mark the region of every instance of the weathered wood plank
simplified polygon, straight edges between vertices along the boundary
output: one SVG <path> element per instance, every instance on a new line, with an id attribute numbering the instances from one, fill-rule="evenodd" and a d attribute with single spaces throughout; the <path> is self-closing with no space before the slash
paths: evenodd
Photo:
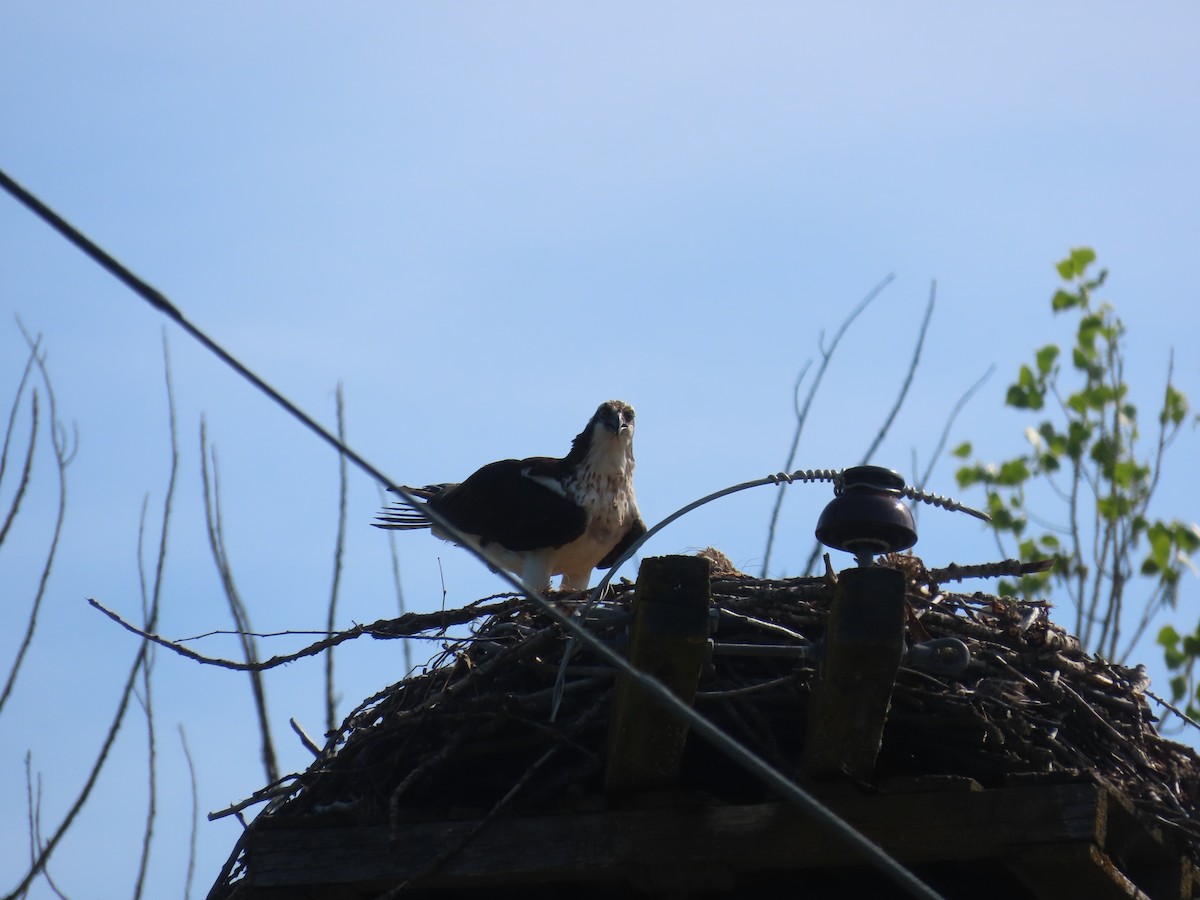
<path id="1" fill-rule="evenodd" d="M 719 862 L 738 872 L 816 868 L 858 864 L 854 853 L 785 804 L 756 805 L 642 810 L 501 819 L 478 835 L 424 885 L 428 886 L 644 878 L 656 871 Z M 1096 841 L 1102 789 L 1090 782 L 963 792 L 844 797 L 828 802 L 831 808 L 904 864 L 1006 857 L 1016 848 L 1045 843 L 1091 843 Z M 397 828 L 394 843 L 385 827 L 257 830 L 249 842 L 248 882 L 257 886 L 275 886 L 397 881 L 420 873 L 427 861 L 463 837 L 472 823 L 428 822 Z"/>
<path id="2" fill-rule="evenodd" d="M 881 567 L 864 567 L 842 571 L 830 609 L 825 641 L 825 653 L 812 688 L 803 764 L 805 772 L 814 779 L 848 776 L 862 782 L 872 780 L 892 692 L 904 647 L 904 575 L 899 570 Z"/>
<path id="3" fill-rule="evenodd" d="M 1061 900 L 1065 898 L 1086 898 L 1090 900 L 1150 900 L 1149 896 L 1137 888 L 1096 845 L 1089 843 L 1066 843 L 1023 848 L 1009 854 L 1005 861 L 1009 868 L 1039 900 Z"/>
<path id="4" fill-rule="evenodd" d="M 655 677 L 685 702 L 692 704 L 707 650 L 711 599 L 710 564 L 706 558 L 691 556 L 669 556 L 646 559 L 641 565 L 637 582 L 630 633 L 629 659 L 633 666 Z M 672 786 L 676 781 L 688 731 L 687 725 L 662 710 L 661 705 L 624 674 L 617 679 L 610 722 L 605 788 L 614 793 L 662 789 Z"/>

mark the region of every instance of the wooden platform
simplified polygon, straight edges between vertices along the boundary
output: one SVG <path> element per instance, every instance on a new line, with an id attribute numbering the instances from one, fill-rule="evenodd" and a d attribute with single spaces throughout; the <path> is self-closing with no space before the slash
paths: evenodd
<path id="1" fill-rule="evenodd" d="M 853 854 L 790 807 L 779 803 L 734 806 L 681 802 L 674 806 L 496 819 L 471 836 L 476 821 L 416 821 L 396 827 L 328 826 L 287 827 L 282 820 L 253 832 L 247 850 L 248 875 L 235 894 L 246 898 L 374 898 L 409 879 L 417 879 L 401 896 L 462 896 L 499 885 L 520 886 L 522 898 L 661 894 L 669 884 L 671 897 L 706 896 L 804 886 L 804 897 L 847 896 L 848 887 L 886 891 L 875 896 L 897 896 L 896 888 L 860 864 Z M 968 779 L 930 778 L 882 785 L 879 793 L 866 795 L 843 785 L 825 799 L 829 807 L 948 898 L 1172 898 L 1200 898 L 1200 882 L 1193 867 L 1169 838 L 1141 819 L 1126 799 L 1105 785 L 1088 780 L 1065 783 L 1034 782 L 986 790 Z M 462 843 L 458 850 L 433 872 L 427 872 L 431 860 Z"/>

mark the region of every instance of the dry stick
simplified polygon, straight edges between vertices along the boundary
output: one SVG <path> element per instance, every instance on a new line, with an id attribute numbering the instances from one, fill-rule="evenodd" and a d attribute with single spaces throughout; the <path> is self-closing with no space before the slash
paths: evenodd
<path id="1" fill-rule="evenodd" d="M 698 691 L 695 696 L 696 702 L 705 701 L 721 700 L 753 693 L 757 693 L 781 687 L 789 683 L 797 682 L 804 676 L 810 674 L 811 670 L 806 671 L 798 671 L 768 681 L 752 684 L 737 688 L 723 690 L 703 691 Z"/>
<path id="2" fill-rule="evenodd" d="M 89 597 L 88 604 L 128 631 L 198 663 L 239 671 L 263 671 L 317 654 L 338 644 L 364 636 L 385 640 L 413 637 L 415 633 L 429 628 L 440 627 L 447 617 L 453 617 L 451 624 L 461 624 L 481 615 L 499 614 L 520 606 L 524 602 L 523 598 L 481 607 L 468 607 L 451 611 L 425 614 L 409 613 L 397 620 L 380 620 L 368 625 L 355 627 L 316 642 L 295 653 L 278 655 L 262 661 L 246 662 L 205 656 L 185 646 L 179 641 L 174 641 L 146 631 L 125 620 L 119 615 L 94 599 Z"/>
<path id="3" fill-rule="evenodd" d="M 412 769 L 392 791 L 389 797 L 388 808 L 389 825 L 394 836 L 399 823 L 400 802 L 407 791 L 433 769 L 458 750 L 468 737 L 478 730 L 481 722 L 469 720 L 462 728 L 447 740 L 437 752 Z"/>
<path id="4" fill-rule="evenodd" d="M 337 533 L 335 544 L 332 581 L 327 619 L 327 633 L 333 633 L 334 629 L 344 553 L 347 513 L 347 460 L 339 453 L 339 496 Z M 326 731 L 331 731 L 337 726 L 334 675 L 334 653 L 331 647 L 325 657 L 326 703 Z M 336 392 L 336 414 L 338 440 L 345 442 L 344 404 L 342 386 L 339 382 Z"/>
<path id="5" fill-rule="evenodd" d="M 295 717 L 289 717 L 289 725 L 300 740 L 302 745 L 316 757 L 321 756 L 321 748 L 313 741 L 300 724 Z"/>
<path id="6" fill-rule="evenodd" d="M 504 796 L 497 801 L 482 818 L 476 821 L 455 844 L 449 847 L 432 860 L 420 871 L 392 890 L 380 896 L 377 900 L 394 900 L 420 880 L 433 874 L 460 852 L 495 820 L 499 815 L 530 782 L 537 773 L 564 747 L 575 746 L 571 740 L 603 707 L 611 692 L 606 692 L 597 699 L 596 703 L 577 718 L 561 735 L 562 741 L 553 745 L 527 768 Z"/>
<path id="7" fill-rule="evenodd" d="M 151 675 L 154 661 L 154 651 L 152 646 L 144 656 L 141 673 L 142 677 L 142 694 L 138 695 L 135 688 L 135 695 L 139 700 L 145 716 L 147 733 L 147 767 L 148 789 L 147 810 L 137 877 L 133 897 L 137 900 L 142 896 L 147 873 L 157 808 L 157 752 Z M 138 532 L 137 559 L 143 610 L 143 620 L 148 631 L 151 627 L 151 612 L 143 556 L 143 542 L 148 499 L 147 494 L 143 501 Z"/>
<path id="8" fill-rule="evenodd" d="M 237 814 L 251 806 L 279 797 L 289 796 L 297 790 L 297 774 L 290 774 L 265 787 L 260 789 L 250 796 L 224 809 L 211 812 L 207 814 L 206 818 L 211 821 Z M 239 819 L 245 827 L 245 821 L 238 815 Z"/>
<path id="9" fill-rule="evenodd" d="M 918 366 L 936 301 L 936 281 L 933 280 L 924 314 L 908 369 L 900 390 L 892 406 L 871 443 L 859 461 L 859 466 L 868 463 L 887 435 L 905 401 L 912 384 Z M 810 555 L 805 564 L 802 571 L 806 573 L 811 572 L 822 551 L 822 546 L 819 541 L 814 541 Z"/>
<path id="10" fill-rule="evenodd" d="M 869 463 L 871 458 L 886 437 L 900 410 L 910 389 L 916 372 L 919 366 L 920 359 L 935 305 L 937 284 L 935 280 L 931 284 L 929 297 L 912 356 L 904 381 L 893 405 L 873 441 L 861 458 L 859 465 Z"/>
<path id="11" fill-rule="evenodd" d="M 25 633 L 0 696 L 0 710 L 2 710 L 13 689 L 26 653 L 31 645 L 38 621 L 38 617 L 55 559 L 65 517 L 67 491 L 65 471 L 72 454 L 68 452 L 65 440 L 56 427 L 57 421 L 56 397 L 44 359 L 38 351 L 39 342 L 32 339 L 22 326 L 22 332 L 31 349 L 32 360 L 39 370 L 46 392 L 50 419 L 51 437 L 58 483 L 58 501 L 54 528 L 37 588 L 30 610 Z"/>
<path id="12" fill-rule="evenodd" d="M 30 861 L 33 861 L 43 844 L 41 832 L 42 783 L 40 772 L 37 778 L 37 789 L 34 793 L 31 765 L 31 753 L 27 751 L 25 757 L 25 764 L 27 784 L 27 798 L 29 817 L 30 851 Z M 41 873 L 53 893 L 62 900 L 68 900 L 65 894 L 57 885 L 47 868 Z"/>
<path id="13" fill-rule="evenodd" d="M 206 895 L 206 900 L 220 900 L 228 896 L 227 888 L 229 880 L 246 846 L 250 833 L 249 829 L 245 829 L 240 834 L 213 884 Z"/>
<path id="14" fill-rule="evenodd" d="M 390 718 L 393 723 L 416 716 L 460 693 L 480 680 L 488 678 L 497 670 L 514 663 L 537 649 L 558 633 L 554 625 L 548 625 L 521 642 L 497 653 L 481 665 L 468 669 L 464 676 L 410 709 L 396 713 Z M 277 780 L 248 798 L 221 810 L 210 812 L 207 817 L 211 821 L 237 813 L 246 808 L 268 799 L 289 794 L 295 791 L 298 775 L 290 775 Z M 392 688 L 387 688 L 361 704 L 349 714 L 338 730 L 329 737 L 325 752 L 331 752 L 340 736 L 351 728 L 354 720 L 370 707 L 371 703 L 388 695 Z"/>
<path id="15" fill-rule="evenodd" d="M 31 475 L 32 465 L 36 450 L 39 427 L 39 404 L 37 392 L 35 388 L 31 393 L 31 417 L 30 436 L 19 482 L 8 511 L 0 528 L 0 545 L 2 545 L 18 513 L 23 499 L 31 481 Z"/>
<path id="16" fill-rule="evenodd" d="M 11 440 L 15 432 L 16 421 L 21 399 L 24 395 L 40 344 L 40 336 L 38 341 L 34 343 L 13 397 L 13 402 L 11 407 L 3 444 L 0 448 L 0 482 L 2 482 L 6 469 Z M 26 340 L 29 340 L 26 333 Z"/>
<path id="17" fill-rule="evenodd" d="M 185 900 L 190 898 L 195 869 L 198 825 L 198 811 L 199 807 L 197 781 L 194 764 L 187 741 L 186 734 L 181 722 L 178 727 L 181 743 L 188 771 L 192 806 L 191 811 L 191 825 L 189 839 L 188 865 L 186 875 L 184 896 Z"/>
<path id="18" fill-rule="evenodd" d="M 914 485 L 918 491 L 923 491 L 928 483 L 934 469 L 943 452 L 953 425 L 965 406 L 990 378 L 996 370 L 996 366 L 993 362 L 988 368 L 983 375 L 958 398 L 947 418 L 937 443 L 934 448 L 929 462 L 925 470 Z M 917 504 L 914 510 L 914 516 L 918 515 L 921 504 Z"/>
<path id="19" fill-rule="evenodd" d="M 1049 570 L 1053 565 L 1053 560 L 1043 560 L 1025 563 L 1015 559 L 1009 559 L 998 562 L 965 566 L 953 563 L 941 568 L 929 569 L 929 582 L 937 584 L 947 581 L 960 581 L 972 578 L 989 578 L 1009 576 L 1020 576 Z"/>
<path id="20" fill-rule="evenodd" d="M 407 611 L 401 580 L 398 549 L 395 530 L 386 529 L 391 562 L 391 569 L 398 607 L 400 615 L 404 616 Z M 413 670 L 411 646 L 406 642 L 403 646 L 406 673 Z M 381 506 L 386 505 L 386 493 L 382 486 L 377 486 Z"/>
<path id="21" fill-rule="evenodd" d="M 171 516 L 178 471 L 179 456 L 176 408 L 171 373 L 168 339 L 164 328 L 162 335 L 165 392 L 167 400 L 171 458 L 167 488 L 163 504 L 160 532 L 152 588 L 148 594 L 142 555 L 146 507 L 144 503 L 139 525 L 138 546 L 138 563 L 145 631 L 156 630 L 160 607 Z M 147 723 L 149 798 L 142 852 L 134 894 L 135 900 L 143 895 L 156 816 L 157 796 L 157 752 L 152 697 L 153 647 L 149 647 L 143 658 L 142 666 L 144 705 Z"/>
<path id="22" fill-rule="evenodd" d="M 236 587 L 223 536 L 223 520 L 220 501 L 219 473 L 215 448 L 212 449 L 212 468 L 211 491 L 207 460 L 208 450 L 205 421 L 202 417 L 200 432 L 202 467 L 202 479 L 204 490 L 206 522 L 210 544 L 230 609 L 237 628 L 250 679 L 261 739 L 261 753 L 267 782 L 278 781 L 278 770 L 266 707 L 265 689 L 258 666 L 256 643 L 250 635 L 248 613 Z"/>
<path id="23" fill-rule="evenodd" d="M 47 842 L 16 889 L 0 900 L 18 900 L 26 891 L 34 879 L 43 871 L 47 861 L 87 801 L 97 781 L 122 725 L 149 643 L 143 641 L 129 670 L 113 720 L 86 781 L 61 823 Z"/>
<path id="24" fill-rule="evenodd" d="M 790 471 L 794 464 L 801 436 L 813 401 L 834 352 L 848 328 L 894 278 L 894 274 L 889 274 L 866 295 L 839 326 L 828 349 L 820 347 L 822 359 L 802 409 L 796 410 L 796 425 L 784 471 Z M 767 540 L 760 576 L 766 579 L 786 485 L 780 485 L 780 492 L 776 498 L 769 524 Z M 800 381 L 808 367 L 807 362 L 797 381 L 795 389 L 798 393 Z"/>
<path id="25" fill-rule="evenodd" d="M 3 445 L 0 449 L 0 483 L 2 483 L 6 469 L 11 442 L 16 430 L 16 420 L 22 399 L 35 363 L 39 358 L 40 338 L 32 342 L 18 319 L 18 325 L 30 346 L 30 352 L 14 395 L 5 434 Z M 12 508 L 6 517 L 5 526 L 0 531 L 0 544 L 3 544 L 3 537 L 16 513 L 29 480 L 29 470 L 37 435 L 37 393 L 34 389 L 32 396 L 34 425 L 31 431 L 30 440 L 31 445 L 27 452 L 25 472 L 13 501 Z"/>

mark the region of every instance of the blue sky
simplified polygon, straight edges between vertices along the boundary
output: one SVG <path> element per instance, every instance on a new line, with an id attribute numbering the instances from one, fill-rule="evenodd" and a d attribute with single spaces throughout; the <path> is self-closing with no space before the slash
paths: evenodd
<path id="1" fill-rule="evenodd" d="M 398 482 L 454 481 L 493 458 L 563 453 L 599 401 L 617 396 L 637 406 L 638 499 L 649 523 L 708 492 L 778 470 L 787 458 L 796 374 L 859 299 L 889 272 L 897 278 L 843 341 L 812 412 L 796 465 L 831 468 L 857 463 L 900 387 L 932 279 L 939 301 L 911 396 L 875 461 L 911 474 L 923 468 L 954 401 L 994 362 L 998 370 L 952 431 L 995 460 L 1021 450 L 1027 419 L 1001 407 L 1008 380 L 1039 345 L 1070 339 L 1070 322 L 1050 316 L 1056 262 L 1072 245 L 1093 245 L 1112 274 L 1105 290 L 1129 327 L 1129 375 L 1148 426 L 1173 347 L 1179 387 L 1200 402 L 1194 253 L 1200 226 L 1197 4 L 1012 3 L 1002 9 L 938 4 L 604 4 L 38 3 L 10 0 L 0 12 L 0 166 L 169 296 L 186 315 L 312 414 L 331 424 L 336 384 L 343 383 L 351 444 Z M 33 651 L 0 725 L 0 847 L 24 847 L 24 754 L 42 774 L 44 823 L 54 826 L 84 778 L 137 645 L 85 605 L 86 596 L 137 616 L 136 538 L 143 497 L 160 510 L 169 460 L 159 315 L 5 196 L 0 200 L 0 391 L 14 391 L 26 352 L 13 315 L 42 338 L 63 421 L 79 426 L 79 453 L 68 471 L 68 521 Z M 338 468 L 334 454 L 168 325 L 182 447 L 160 631 L 178 637 L 230 626 L 202 526 L 197 427 L 202 413 L 219 454 L 226 531 L 237 580 L 259 630 L 322 628 L 331 576 Z M 190 795 L 175 726 L 183 724 L 196 762 L 201 815 L 251 793 L 263 781 L 245 678 L 159 655 L 156 672 L 162 798 L 148 896 L 181 895 Z M 97 791 L 52 869 L 70 896 L 125 896 L 135 872 L 145 791 L 144 722 L 133 712 Z M 370 621 L 396 612 L 386 536 L 371 528 L 377 488 L 352 473 L 340 622 Z M 763 488 L 707 506 L 665 530 L 645 552 L 670 554 L 713 544 L 756 573 L 774 490 Z M 404 596 L 415 610 L 464 603 L 503 588 L 478 562 L 424 535 L 399 538 Z M 57 500 L 44 457 L 22 514 L 0 557 L 6 603 L 20 622 Z M 308 661 L 269 674 L 268 698 L 285 771 L 308 762 L 286 719 L 321 732 L 321 664 Z M 926 509 L 916 550 L 930 563 L 991 561 L 997 548 L 973 519 Z M 399 645 L 349 646 L 337 655 L 344 710 L 405 673 Z M 789 492 L 771 574 L 799 574 L 827 489 L 807 486 Z M 1196 521 L 1198 435 L 1187 430 L 1173 449 L 1157 513 Z M 194 896 L 208 888 L 239 827 L 202 821 Z M 0 854 L 0 888 L 20 877 L 23 852 Z M 1187 580 L 1178 621 L 1193 628 L 1198 585 Z M 954 494 L 953 465 L 944 460 L 929 487 Z M 1141 655 L 1166 691 L 1155 647 Z M 232 645 L 213 638 L 202 650 L 233 655 Z M 15 639 L 0 638 L 5 669 Z"/>

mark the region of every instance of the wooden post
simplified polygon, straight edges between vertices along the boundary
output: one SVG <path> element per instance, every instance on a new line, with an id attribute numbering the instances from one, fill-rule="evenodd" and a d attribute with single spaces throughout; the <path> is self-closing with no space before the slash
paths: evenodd
<path id="1" fill-rule="evenodd" d="M 711 596 L 709 560 L 693 556 L 669 556 L 646 559 L 639 570 L 630 629 L 629 662 L 662 682 L 687 703 L 692 703 L 707 650 Z M 605 783 L 607 791 L 618 793 L 669 788 L 675 784 L 688 730 L 687 726 L 668 714 L 630 678 L 622 674 L 616 684 L 609 735 Z"/>
<path id="2" fill-rule="evenodd" d="M 904 647 L 904 576 L 899 570 L 872 566 L 849 569 L 840 573 L 827 624 L 825 654 L 812 688 L 803 763 L 807 776 L 822 779 L 848 776 L 864 782 L 871 780 L 879 751 L 891 695 Z"/>

